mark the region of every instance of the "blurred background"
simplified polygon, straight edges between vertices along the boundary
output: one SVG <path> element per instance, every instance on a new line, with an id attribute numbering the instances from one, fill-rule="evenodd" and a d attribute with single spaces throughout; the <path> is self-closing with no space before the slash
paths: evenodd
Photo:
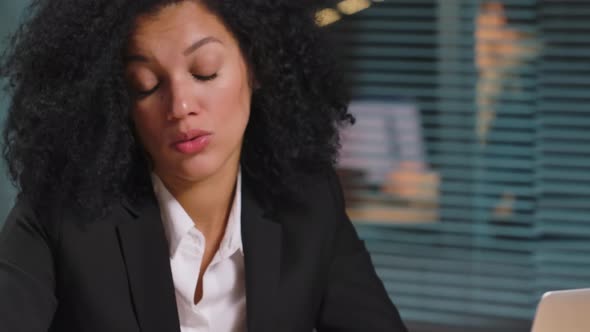
<path id="1" fill-rule="evenodd" d="M 12 0 L 0 0 L 0 55 L 3 52 L 9 35 L 17 26 L 19 16 L 25 5 L 24 1 Z M 1 157 L 0 160 L 0 228 L 13 204 L 16 192 L 7 177 L 6 166 Z M 3 89 L 0 88 L 0 123 L 3 127 L 7 107 L 9 102 Z M 4 87 L 4 81 L 0 77 L 0 87 Z"/>
<path id="2" fill-rule="evenodd" d="M 343 0 L 317 13 L 318 22 L 336 39 L 353 95 L 351 109 L 358 123 L 342 132 L 342 150 L 338 168 L 345 191 L 349 214 L 370 251 L 376 268 L 411 331 L 453 332 L 458 331 L 529 331 L 539 297 L 548 290 L 590 287 L 590 148 L 590 28 L 590 0 L 382 0 Z M 15 0 L 0 2 L 0 35 L 3 41 L 15 27 L 24 4 Z M 14 191 L 3 172 L 0 184 L 0 221 L 4 219 L 13 201 Z M 8 101 L 1 95 L 0 113 L 3 117 Z"/>

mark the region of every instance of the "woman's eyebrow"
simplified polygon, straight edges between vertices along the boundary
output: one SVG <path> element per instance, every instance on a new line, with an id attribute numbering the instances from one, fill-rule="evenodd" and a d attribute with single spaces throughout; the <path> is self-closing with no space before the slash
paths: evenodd
<path id="1" fill-rule="evenodd" d="M 214 37 L 210 36 L 201 39 L 195 42 L 191 45 L 185 50 L 183 51 L 183 55 L 187 56 L 195 51 L 199 48 L 209 43 L 213 42 L 222 43 L 219 39 Z M 149 59 L 145 56 L 138 54 L 130 54 L 125 56 L 125 63 L 134 62 L 149 62 Z"/>
<path id="2" fill-rule="evenodd" d="M 197 41 L 187 48 L 183 53 L 186 57 L 187 56 L 205 44 L 213 42 L 222 43 L 219 39 L 215 38 L 216 37 L 209 36 Z"/>

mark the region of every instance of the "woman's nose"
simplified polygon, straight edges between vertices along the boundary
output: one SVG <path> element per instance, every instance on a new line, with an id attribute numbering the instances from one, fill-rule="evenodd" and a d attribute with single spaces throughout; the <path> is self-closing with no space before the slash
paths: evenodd
<path id="1" fill-rule="evenodd" d="M 198 114 L 198 104 L 196 101 L 197 96 L 195 92 L 190 90 L 190 84 L 184 84 L 180 82 L 171 85 L 170 92 L 170 99 L 169 110 L 167 114 L 168 120 L 177 120 L 182 119 L 190 115 L 194 115 Z"/>

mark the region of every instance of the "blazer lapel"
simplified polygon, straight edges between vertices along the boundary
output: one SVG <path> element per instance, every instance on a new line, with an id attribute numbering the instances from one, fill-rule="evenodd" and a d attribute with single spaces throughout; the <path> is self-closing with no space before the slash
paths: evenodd
<path id="1" fill-rule="evenodd" d="M 143 332 L 180 331 L 174 287 L 169 259 L 169 251 L 161 219 L 158 205 L 155 196 L 151 195 L 134 206 L 126 203 L 125 206 L 131 215 L 129 220 L 118 225 L 117 229 L 126 267 L 133 303 L 139 326 Z"/>
<path id="2" fill-rule="evenodd" d="M 248 185 L 244 184 L 242 196 L 242 238 L 244 251 L 247 316 L 247 325 L 248 331 L 265 332 L 275 331 L 273 320 L 274 316 L 273 309 L 276 304 L 276 298 L 279 284 L 282 240 L 281 225 L 265 216 L 264 212 L 254 198 L 252 192 L 248 190 Z"/>

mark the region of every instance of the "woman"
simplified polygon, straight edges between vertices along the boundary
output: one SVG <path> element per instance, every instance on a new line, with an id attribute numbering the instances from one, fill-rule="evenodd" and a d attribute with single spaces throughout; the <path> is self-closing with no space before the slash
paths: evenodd
<path id="1" fill-rule="evenodd" d="M 34 2 L 31 18 L 16 34 L 1 66 L 13 97 L 4 134 L 5 156 L 12 177 L 21 191 L 0 237 L 0 321 L 3 331 L 297 331 L 406 331 L 376 274 L 368 254 L 345 214 L 340 187 L 332 169 L 338 143 L 338 127 L 350 120 L 343 88 L 315 27 L 310 6 L 297 1 L 143 1 L 103 0 L 83 1 L 47 0 Z"/>

